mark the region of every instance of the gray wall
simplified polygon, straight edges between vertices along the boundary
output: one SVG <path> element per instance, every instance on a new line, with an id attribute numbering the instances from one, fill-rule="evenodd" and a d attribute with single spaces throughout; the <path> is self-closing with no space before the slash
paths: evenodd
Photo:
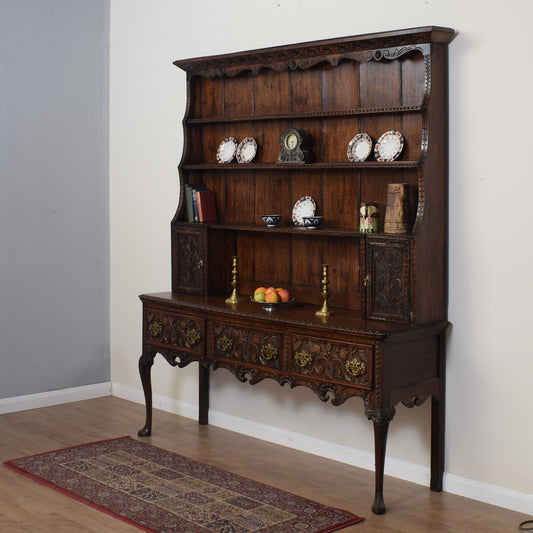
<path id="1" fill-rule="evenodd" d="M 108 141 L 109 45 L 109 0 L 0 0 L 0 399 L 109 381 L 109 145 Z"/>

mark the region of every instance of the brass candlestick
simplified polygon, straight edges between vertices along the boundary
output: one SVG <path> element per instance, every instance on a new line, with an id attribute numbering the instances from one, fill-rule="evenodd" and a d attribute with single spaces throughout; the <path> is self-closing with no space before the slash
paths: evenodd
<path id="1" fill-rule="evenodd" d="M 233 288 L 231 296 L 226 299 L 224 303 L 234 304 L 238 303 L 237 287 L 238 283 L 237 279 L 238 271 L 238 256 L 232 256 L 232 280 L 231 284 Z"/>
<path id="2" fill-rule="evenodd" d="M 327 286 L 329 282 L 328 274 L 328 270 L 329 264 L 322 264 L 322 278 L 321 282 L 322 286 L 322 290 L 323 304 L 320 310 L 316 311 L 315 315 L 325 317 L 332 315 L 328 307 L 327 300 L 329 296 L 328 289 L 327 291 Z"/>

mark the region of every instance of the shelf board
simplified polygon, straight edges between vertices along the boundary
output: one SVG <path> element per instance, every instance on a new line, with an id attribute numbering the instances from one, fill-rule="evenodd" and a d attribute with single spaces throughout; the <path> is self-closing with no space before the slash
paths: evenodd
<path id="1" fill-rule="evenodd" d="M 323 111 L 296 113 L 268 115 L 254 115 L 234 117 L 215 117 L 187 118 L 184 123 L 191 124 L 202 124 L 240 122 L 277 120 L 288 120 L 312 118 L 346 117 L 362 115 L 368 115 L 394 113 L 406 113 L 421 112 L 427 108 L 423 105 L 417 105 L 413 106 L 397 106 L 374 108 L 365 108 L 345 110 L 329 111 Z"/>
<path id="2" fill-rule="evenodd" d="M 221 170 L 240 171 L 251 170 L 255 171 L 268 170 L 279 170 L 283 169 L 296 170 L 347 169 L 371 169 L 394 168 L 414 168 L 421 167 L 422 163 L 418 161 L 396 161 L 388 162 L 367 161 L 359 163 L 341 162 L 321 162 L 300 164 L 262 163 L 255 163 L 241 164 L 237 163 L 223 164 L 207 164 L 203 163 L 199 164 L 183 164 L 181 168 L 188 170 Z"/>
<path id="3" fill-rule="evenodd" d="M 312 229 L 291 225 L 282 225 L 271 228 L 265 226 L 253 225 L 235 224 L 209 223 L 208 226 L 213 229 L 228 230 L 247 232 L 281 234 L 285 234 L 300 235 L 304 234 L 313 236 L 316 235 L 323 235 L 345 237 L 359 237 L 365 234 L 360 234 L 359 229 L 351 228 L 345 228 L 323 227 Z"/>
<path id="4" fill-rule="evenodd" d="M 389 239 L 395 239 L 399 238 L 403 239 L 412 237 L 412 234 L 402 235 L 379 233 L 361 233 L 358 228 L 350 228 L 330 227 L 326 226 L 313 229 L 290 225 L 282 225 L 272 228 L 268 228 L 263 225 L 238 224 L 188 222 L 181 222 L 185 225 L 189 224 L 193 225 L 197 224 L 206 226 L 210 229 L 225 231 L 231 231 L 255 233 L 302 235 L 314 237 L 327 236 L 349 238 L 383 237 Z"/>

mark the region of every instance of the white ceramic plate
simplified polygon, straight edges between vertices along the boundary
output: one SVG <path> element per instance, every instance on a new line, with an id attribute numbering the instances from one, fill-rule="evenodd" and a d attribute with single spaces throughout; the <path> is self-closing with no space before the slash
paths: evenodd
<path id="1" fill-rule="evenodd" d="M 300 226 L 304 226 L 304 217 L 314 216 L 316 211 L 316 202 L 312 197 L 308 196 L 304 196 L 297 200 L 293 207 L 292 216 L 292 220 L 294 224 Z"/>
<path id="2" fill-rule="evenodd" d="M 233 159 L 235 155 L 237 149 L 238 143 L 234 137 L 226 137 L 220 144 L 217 150 L 216 156 L 218 162 L 223 164 L 230 163 Z"/>
<path id="3" fill-rule="evenodd" d="M 252 138 L 245 138 L 238 146 L 236 154 L 236 158 L 239 163 L 248 163 L 252 161 L 255 156 L 257 152 L 257 142 Z"/>
<path id="4" fill-rule="evenodd" d="M 348 160 L 352 162 L 361 162 L 366 160 L 370 154 L 372 150 L 372 140 L 368 134 L 364 133 L 360 133 L 353 137 L 348 146 L 347 153 Z"/>
<path id="5" fill-rule="evenodd" d="M 376 160 L 382 162 L 387 162 L 396 160 L 400 155 L 404 146 L 404 138 L 400 131 L 392 130 L 386 132 L 380 136 L 374 148 L 374 152 Z"/>

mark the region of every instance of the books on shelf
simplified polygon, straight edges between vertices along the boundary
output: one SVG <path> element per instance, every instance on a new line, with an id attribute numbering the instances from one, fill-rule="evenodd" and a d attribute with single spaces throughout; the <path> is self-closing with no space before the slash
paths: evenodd
<path id="1" fill-rule="evenodd" d="M 185 196 L 187 216 L 188 222 L 217 222 L 217 215 L 215 197 L 213 192 L 200 184 L 185 184 Z"/>

